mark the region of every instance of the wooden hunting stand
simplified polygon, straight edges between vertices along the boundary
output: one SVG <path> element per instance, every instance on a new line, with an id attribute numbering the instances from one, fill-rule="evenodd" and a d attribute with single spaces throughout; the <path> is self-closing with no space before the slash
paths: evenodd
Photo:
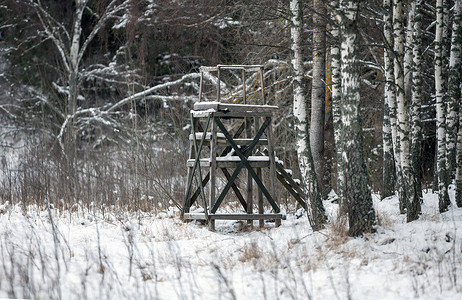
<path id="1" fill-rule="evenodd" d="M 215 67 L 201 67 L 201 74 L 199 99 L 191 112 L 190 154 L 187 162 L 188 170 L 188 179 L 184 204 L 182 210 L 182 217 L 187 220 L 200 220 L 208 222 L 210 230 L 214 230 L 216 220 L 246 220 L 250 223 L 258 219 L 260 227 L 264 226 L 264 220 L 274 220 L 277 227 L 281 224 L 282 215 L 280 211 L 276 189 L 276 178 L 283 181 L 285 187 L 291 190 L 291 194 L 298 197 L 305 204 L 300 195 L 304 196 L 302 191 L 286 171 L 276 162 L 272 129 L 272 118 L 278 107 L 265 104 L 263 80 L 263 66 L 219 65 Z M 241 72 L 242 80 L 242 96 L 233 101 L 239 103 L 222 103 L 221 86 L 221 77 L 224 70 L 230 70 L 234 72 Z M 220 213 L 218 210 L 231 189 L 242 206 L 244 213 Z M 216 101 L 204 102 L 203 97 L 204 76 L 214 72 L 217 74 L 216 79 Z M 255 82 L 259 82 L 259 104 L 248 104 L 248 91 L 246 91 L 246 75 L 252 71 L 256 78 Z M 238 182 L 238 176 L 243 169 L 247 170 L 246 198 L 242 195 Z M 199 212 L 190 212 L 190 208 L 200 196 L 203 209 Z M 257 213 L 254 213 L 253 192 L 253 181 L 257 186 Z M 226 180 L 224 186 L 217 184 L 217 173 L 218 168 L 222 172 Z M 273 212 L 265 213 L 264 208 L 264 198 L 270 205 Z M 262 176 L 262 169 L 269 170 L 268 176 Z M 208 183 L 209 190 L 205 190 Z"/>

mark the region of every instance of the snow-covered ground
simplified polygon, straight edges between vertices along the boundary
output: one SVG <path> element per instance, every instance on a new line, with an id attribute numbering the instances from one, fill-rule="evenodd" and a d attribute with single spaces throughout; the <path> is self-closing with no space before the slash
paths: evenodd
<path id="1" fill-rule="evenodd" d="M 23 208 L 6 204 L 0 205 L 0 298 L 127 299 L 323 299 L 462 299 L 462 209 L 454 207 L 444 214 L 438 214 L 436 195 L 426 194 L 420 220 L 407 224 L 403 215 L 399 215 L 397 197 L 392 197 L 382 201 L 374 200 L 379 223 L 376 233 L 359 238 L 345 237 L 342 222 L 336 217 L 337 205 L 325 202 L 331 221 L 323 231 L 312 232 L 305 216 L 298 219 L 290 214 L 278 229 L 269 222 L 264 230 L 250 229 L 241 222 L 217 222 L 217 232 L 210 232 L 204 225 L 182 222 L 173 210 L 157 215 L 143 213 L 107 212 L 40 210 L 33 207 Z"/>

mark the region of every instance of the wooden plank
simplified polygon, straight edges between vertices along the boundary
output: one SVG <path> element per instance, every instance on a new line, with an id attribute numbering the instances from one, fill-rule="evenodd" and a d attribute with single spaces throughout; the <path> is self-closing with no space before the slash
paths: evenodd
<path id="1" fill-rule="evenodd" d="M 303 191 L 299 185 L 294 180 L 287 172 L 282 165 L 276 163 L 277 177 L 278 179 L 294 197 L 299 204 L 304 208 L 306 209 L 306 204 L 307 206 L 305 199 L 307 199 L 307 196 Z M 267 155 L 268 153 L 267 149 L 265 149 L 264 154 Z M 263 155 L 263 152 L 258 154 Z"/>
<path id="2" fill-rule="evenodd" d="M 265 66 L 261 65 L 222 65 L 220 64 L 216 66 L 204 66 L 200 67 L 200 71 L 203 72 L 216 72 L 220 69 L 225 70 L 243 70 L 247 72 L 253 72 L 260 71 Z"/>
<path id="3" fill-rule="evenodd" d="M 241 161 L 236 159 L 237 160 L 228 160 L 222 161 L 217 158 L 216 164 L 217 168 L 235 168 L 239 165 Z M 252 168 L 262 168 L 269 167 L 270 163 L 267 159 L 266 161 L 250 161 L 249 163 Z M 211 166 L 211 163 L 209 158 L 203 158 L 201 159 L 200 160 L 200 166 L 202 167 L 206 167 L 206 168 Z M 187 167 L 193 167 L 194 165 L 195 160 L 191 159 L 188 159 L 187 163 Z M 235 156 L 231 157 L 235 159 Z"/>
<path id="4" fill-rule="evenodd" d="M 272 219 L 281 220 L 283 216 L 281 215 L 283 214 L 211 214 L 208 216 L 212 219 L 221 220 L 265 220 Z"/>
<path id="5" fill-rule="evenodd" d="M 242 111 L 238 112 L 234 111 L 235 112 L 223 111 L 218 111 L 214 113 L 216 117 L 220 117 L 224 119 L 228 119 L 232 118 L 236 119 L 248 117 L 270 117 L 274 114 L 271 112 L 262 112 Z M 201 116 L 203 118 L 207 116 Z"/>
<path id="6" fill-rule="evenodd" d="M 225 103 L 215 102 L 195 102 L 193 109 L 194 111 L 211 110 L 219 111 L 236 112 L 251 112 L 256 113 L 260 112 L 265 113 L 263 112 L 272 113 L 278 111 L 278 106 L 266 105 L 260 105 L 238 104 Z"/>
<path id="7" fill-rule="evenodd" d="M 210 175 L 209 196 L 209 207 L 213 207 L 215 201 L 216 183 L 216 177 L 217 159 L 217 155 L 216 151 L 217 151 L 216 147 L 217 143 L 217 126 L 215 121 L 213 117 L 211 128 L 211 132 L 210 155 L 210 172 L 209 170 Z"/>
<path id="8" fill-rule="evenodd" d="M 279 213 L 280 208 L 279 207 L 279 202 L 277 197 L 276 184 L 276 170 L 275 165 L 276 165 L 273 145 L 272 130 L 272 121 L 271 117 L 266 119 L 269 120 L 270 124 L 268 127 L 267 131 L 268 147 L 268 154 L 270 161 L 270 182 L 272 197 L 276 204 L 277 208 L 273 207 L 276 213 Z M 276 220 L 276 226 L 280 226 L 281 224 L 280 220 Z"/>
<path id="9" fill-rule="evenodd" d="M 234 141 L 237 145 L 242 146 L 250 144 L 253 140 L 252 138 L 236 138 L 238 139 L 234 139 Z M 225 137 L 220 135 L 217 135 L 217 143 L 223 144 L 227 144 L 228 143 Z M 207 133 L 206 136 L 205 140 L 204 145 L 210 145 L 211 133 Z M 266 139 L 262 139 L 258 140 L 257 145 L 266 145 L 268 144 L 268 140 Z M 203 134 L 204 133 L 196 133 L 196 140 L 200 140 L 202 138 Z M 189 135 L 189 141 L 193 141 L 194 138 L 192 134 Z"/>
<path id="10" fill-rule="evenodd" d="M 262 190 L 257 186 L 257 190 L 258 210 L 258 214 L 262 214 L 264 213 L 264 209 L 263 194 Z M 256 131 L 257 128 L 260 128 L 260 119 L 259 117 L 255 117 L 254 120 L 254 130 Z M 259 178 L 263 178 L 262 175 L 262 170 L 263 169 L 259 168 L 257 170 L 257 175 Z M 260 220 L 259 222 L 259 226 L 260 228 L 264 228 L 264 220 Z M 259 151 L 255 154 L 259 154 L 260 153 Z"/>
<path id="11" fill-rule="evenodd" d="M 201 66 L 200 69 L 201 72 L 211 72 L 218 71 L 218 67 L 208 66 Z"/>
<path id="12" fill-rule="evenodd" d="M 253 183 L 252 176 L 249 170 L 247 170 L 247 202 L 248 204 L 247 209 L 247 213 L 252 215 L 253 211 L 252 212 L 253 204 Z M 245 119 L 246 127 L 246 137 L 250 139 L 252 137 L 251 118 L 247 118 Z M 244 80 L 245 78 L 245 71 L 244 73 Z M 255 152 L 252 149 L 251 152 Z M 245 85 L 245 80 L 244 82 L 244 87 Z M 245 88 L 244 91 L 245 93 Z"/>
<path id="13" fill-rule="evenodd" d="M 208 217 L 209 219 L 218 220 L 274 220 L 272 219 L 280 220 L 283 218 L 282 214 L 276 214 L 272 213 L 270 214 L 209 214 Z M 191 220 L 208 220 L 204 213 L 184 213 L 184 219 Z"/>
<path id="14" fill-rule="evenodd" d="M 220 65 L 220 64 L 216 67 L 225 70 L 233 70 L 237 69 L 239 70 L 243 70 L 247 72 L 254 72 L 259 71 L 262 67 L 263 69 L 263 65 Z"/>
<path id="15" fill-rule="evenodd" d="M 294 189 L 285 179 L 278 171 L 277 176 L 278 179 L 281 183 L 286 189 L 296 200 L 305 210 L 307 209 L 306 204 L 302 198 L 300 196 Z"/>

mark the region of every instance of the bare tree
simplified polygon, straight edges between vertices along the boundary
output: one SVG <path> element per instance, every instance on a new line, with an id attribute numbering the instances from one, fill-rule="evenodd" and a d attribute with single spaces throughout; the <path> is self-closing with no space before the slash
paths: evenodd
<path id="1" fill-rule="evenodd" d="M 360 104 L 360 80 L 358 50 L 357 40 L 358 32 L 356 20 L 359 12 L 359 1 L 349 0 L 342 0 L 340 3 L 340 11 L 343 12 L 337 16 L 340 18 L 342 40 L 341 45 L 341 51 L 342 103 L 341 107 L 342 121 L 344 125 L 342 142 L 343 146 L 343 159 L 345 175 L 345 197 L 348 208 L 349 230 L 349 234 L 353 236 L 359 236 L 366 232 L 372 231 L 375 220 L 375 213 L 372 204 L 372 198 L 363 144 L 362 126 Z"/>
<path id="2" fill-rule="evenodd" d="M 340 210 L 341 214 L 346 214 L 347 210 L 345 206 L 344 198 L 343 198 L 345 182 L 345 176 L 343 168 L 342 151 L 343 147 L 342 140 L 342 135 L 343 127 L 341 117 L 341 74 L 340 51 L 340 44 L 339 25 L 335 17 L 335 13 L 332 13 L 332 25 L 331 34 L 332 38 L 330 43 L 331 45 L 331 61 L 332 83 L 331 93 L 332 97 L 333 124 L 334 128 L 334 136 L 336 152 L 337 172 L 337 193 L 340 203 Z M 338 9 L 338 0 L 334 0 L 331 3 L 331 8 Z"/>
<path id="3" fill-rule="evenodd" d="M 421 169 L 422 159 L 421 155 L 422 139 L 421 111 L 422 93 L 422 17 L 423 19 L 422 8 L 423 3 L 422 0 L 417 0 L 412 3 L 412 11 L 414 11 L 415 18 L 413 24 L 413 32 L 411 42 L 413 58 L 412 71 L 412 93 L 411 108 L 412 130 L 411 150 L 410 155 L 413 180 L 412 185 L 413 185 L 414 193 L 409 196 L 407 207 L 407 221 L 409 222 L 417 219 L 421 212 L 421 203 L 423 198 L 422 191 L 422 174 Z"/>
<path id="4" fill-rule="evenodd" d="M 447 114 L 446 104 L 444 101 L 445 95 L 444 78 L 443 74 L 444 60 L 443 34 L 445 30 L 444 19 L 444 0 L 437 0 L 436 9 L 436 14 L 437 18 L 436 23 L 435 52 L 435 84 L 436 106 L 436 116 L 437 155 L 438 188 L 439 198 L 439 209 L 441 213 L 447 210 L 449 205 L 448 185 L 447 166 L 446 161 L 447 157 L 446 152 L 446 112 Z"/>
<path id="5" fill-rule="evenodd" d="M 291 0 L 290 6 L 291 12 L 291 20 L 292 24 L 291 31 L 293 56 L 292 63 L 294 74 L 294 97 L 293 110 L 295 118 L 295 126 L 297 150 L 301 175 L 304 180 L 305 194 L 310 195 L 310 203 L 306 206 L 309 210 L 308 215 L 313 230 L 317 230 L 321 228 L 326 219 L 324 208 L 322 203 L 322 199 L 317 176 L 309 142 L 309 132 L 306 102 L 307 100 L 304 83 L 304 73 L 303 58 L 301 48 L 301 37 L 303 28 L 302 15 L 301 0 Z"/>
<path id="6" fill-rule="evenodd" d="M 396 104 L 394 84 L 393 47 L 393 30 L 392 11 L 391 0 L 384 0 L 384 34 L 385 40 L 384 57 L 385 79 L 385 85 L 384 89 L 385 94 L 383 114 L 383 184 L 382 197 L 388 197 L 394 194 L 395 172 L 395 166 L 399 168 L 399 152 L 394 154 L 393 152 L 397 134 L 396 119 Z"/>
<path id="7" fill-rule="evenodd" d="M 324 159 L 324 134 L 325 112 L 325 72 L 326 66 L 325 62 L 326 52 L 326 27 L 325 22 L 326 8 L 323 0 L 313 0 L 313 11 L 312 15 L 314 28 L 313 29 L 313 42 L 312 46 L 313 60 L 311 98 L 311 110 L 310 133 L 310 145 L 316 170 L 317 177 L 320 182 L 324 182 L 325 173 L 324 170 L 326 169 L 323 163 Z"/>

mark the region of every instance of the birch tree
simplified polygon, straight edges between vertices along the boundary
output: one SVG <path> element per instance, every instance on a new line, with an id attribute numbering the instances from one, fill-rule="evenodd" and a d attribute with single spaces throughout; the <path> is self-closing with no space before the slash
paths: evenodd
<path id="1" fill-rule="evenodd" d="M 395 162 L 394 159 L 399 157 L 399 155 L 394 155 L 393 152 L 397 134 L 396 119 L 395 111 L 396 111 L 394 86 L 393 61 L 393 25 L 391 0 L 384 0 L 384 35 L 385 39 L 384 56 L 385 80 L 385 85 L 384 89 L 385 95 L 383 117 L 383 183 L 382 198 L 388 197 L 394 194 L 395 172 L 395 165 L 399 167 L 399 160 Z"/>
<path id="2" fill-rule="evenodd" d="M 332 83 L 332 87 L 331 89 L 333 118 L 334 134 L 336 154 L 337 172 L 337 193 L 340 203 L 340 214 L 346 214 L 346 209 L 343 197 L 343 194 L 345 178 L 343 169 L 342 152 L 343 145 L 342 142 L 342 133 L 343 129 L 341 117 L 341 74 L 340 51 L 340 44 L 339 25 L 335 17 L 335 13 L 333 12 L 331 28 L 331 61 Z M 338 0 L 334 0 L 331 3 L 331 8 L 338 9 Z"/>
<path id="3" fill-rule="evenodd" d="M 325 111 L 325 71 L 326 67 L 325 60 L 326 53 L 325 49 L 326 43 L 326 28 L 324 18 L 325 18 L 326 10 L 323 0 L 314 0 L 313 3 L 313 44 L 313 60 L 311 98 L 311 111 L 310 134 L 310 144 L 317 175 L 319 182 L 324 182 L 324 177 L 325 175 L 323 163 L 324 157 L 324 133 Z"/>
<path id="4" fill-rule="evenodd" d="M 436 22 L 435 45 L 435 83 L 436 105 L 436 126 L 437 148 L 437 160 L 439 207 L 439 211 L 443 212 L 447 210 L 449 205 L 448 185 L 448 181 L 446 159 L 446 110 L 444 82 L 443 72 L 444 62 L 443 50 L 444 16 L 444 6 L 443 0 L 437 0 L 436 5 Z"/>
<path id="5" fill-rule="evenodd" d="M 462 20 L 462 1 L 456 0 L 455 2 L 452 38 L 450 67 L 449 74 L 449 90 L 450 102 L 453 110 L 457 111 L 456 119 L 459 127 L 457 137 L 456 164 L 456 176 L 455 180 L 456 186 L 456 203 L 458 207 L 462 207 L 462 124 L 462 112 L 459 107 L 462 105 L 461 92 L 461 85 L 460 80 L 461 75 L 460 71 L 461 65 L 462 37 L 462 28 L 461 24 Z M 450 154 L 452 149 L 449 149 Z"/>
<path id="6" fill-rule="evenodd" d="M 456 0 L 454 7 L 450 53 L 448 76 L 448 82 L 447 121 L 446 119 L 447 127 L 447 164 L 449 181 L 453 179 L 456 169 L 456 155 L 457 133 L 457 126 L 458 122 L 457 117 L 459 112 L 459 108 L 461 95 L 461 40 L 462 39 L 461 32 L 461 9 L 462 1 Z"/>
<path id="7" fill-rule="evenodd" d="M 393 5 L 394 43 L 394 51 L 395 55 L 394 60 L 394 72 L 395 84 L 398 133 L 397 139 L 399 139 L 399 149 L 400 165 L 398 169 L 400 176 L 399 186 L 400 212 L 405 213 L 407 198 L 412 197 L 413 191 L 411 178 L 410 155 L 409 130 L 408 109 L 405 96 L 404 62 L 403 63 L 404 55 L 405 38 L 404 31 L 404 25 L 403 0 L 396 0 Z"/>
<path id="8" fill-rule="evenodd" d="M 348 206 L 349 234 L 353 236 L 358 236 L 373 230 L 372 226 L 375 222 L 375 213 L 372 204 L 372 198 L 363 145 L 362 127 L 360 105 L 360 81 L 357 39 L 357 26 L 356 21 L 359 9 L 359 1 L 349 0 L 340 1 L 341 34 L 342 38 L 341 47 L 341 69 L 342 103 L 341 107 L 342 121 L 344 126 L 343 135 L 343 159 L 345 175 L 345 192 L 344 197 Z"/>
<path id="9" fill-rule="evenodd" d="M 417 0 L 412 3 L 411 11 L 414 11 L 415 18 L 413 23 L 412 48 L 412 55 L 413 59 L 412 70 L 412 96 L 411 107 L 412 125 L 411 160 L 411 164 L 413 179 L 413 183 L 414 193 L 409 197 L 407 207 L 407 221 L 409 222 L 417 219 L 421 211 L 421 203 L 423 198 L 422 191 L 422 181 L 421 166 L 422 160 L 421 156 L 422 138 L 421 112 L 422 92 L 422 20 L 423 16 L 422 11 L 423 0 Z"/>
<path id="10" fill-rule="evenodd" d="M 304 179 L 305 194 L 310 197 L 307 207 L 308 211 L 307 214 L 313 230 L 318 230 L 326 220 L 325 211 L 322 202 L 322 198 L 309 143 L 309 130 L 306 103 L 307 100 L 304 82 L 304 71 L 302 51 L 301 47 L 303 26 L 302 15 L 301 0 L 291 0 L 290 5 L 292 26 L 291 27 L 292 48 L 293 54 L 292 64 L 294 75 L 293 87 L 294 95 L 293 111 L 295 118 L 295 129 L 297 154 L 302 178 Z"/>

